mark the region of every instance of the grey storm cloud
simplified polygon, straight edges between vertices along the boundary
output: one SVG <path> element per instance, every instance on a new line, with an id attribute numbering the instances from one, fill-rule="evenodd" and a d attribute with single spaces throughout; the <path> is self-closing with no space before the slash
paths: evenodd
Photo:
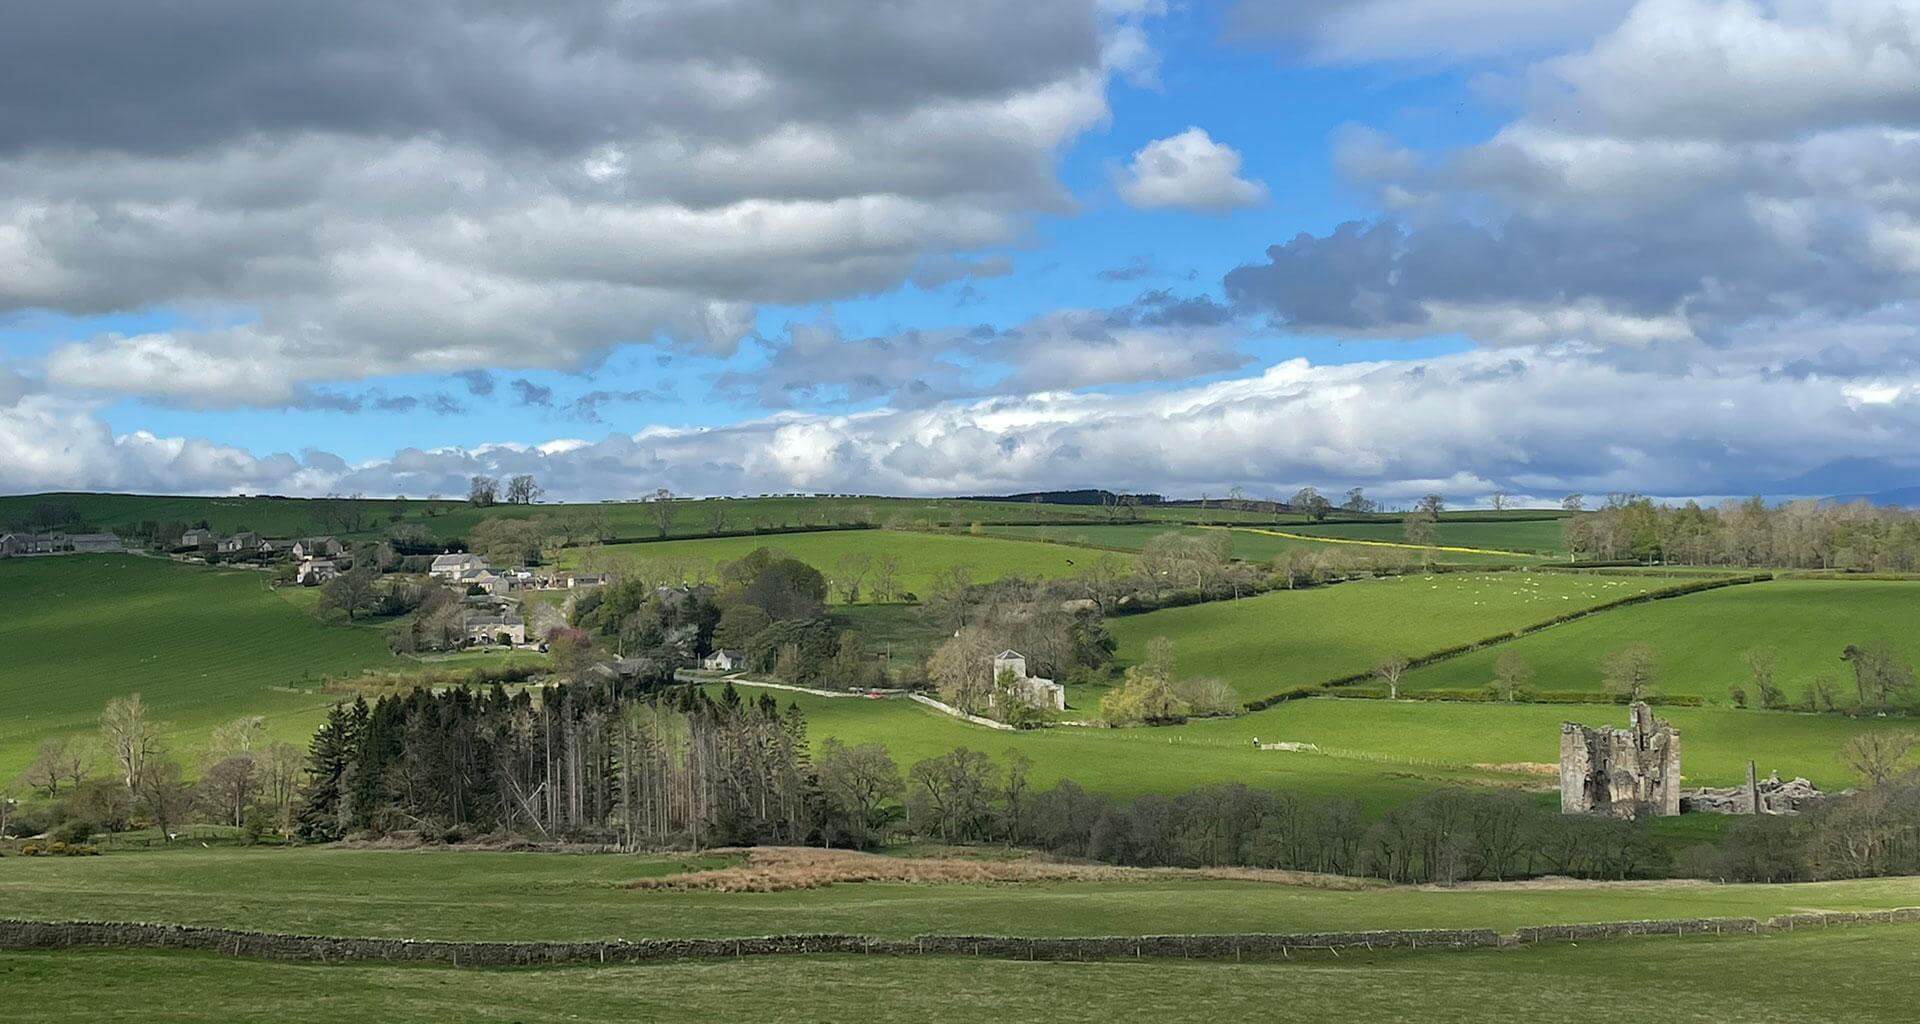
<path id="1" fill-rule="evenodd" d="M 529 406 L 550 407 L 553 403 L 554 391 L 552 387 L 541 385 L 523 378 L 517 378 L 509 382 L 509 387 L 519 404 Z"/>
<path id="2" fill-rule="evenodd" d="M 78 0 L 43 7 L 0 33 L 0 280 L 0 313 L 37 308 L 81 316 L 160 308 L 207 311 L 207 319 L 142 334 L 68 338 L 45 357 L 50 386 L 208 406 L 291 403 L 302 385 L 392 374 L 583 367 L 625 342 L 725 357 L 749 334 L 756 305 L 801 304 L 1006 273 L 1006 257 L 975 254 L 1019 239 L 1031 215 L 1070 208 L 1054 167 L 1064 146 L 1106 117 L 1107 43 L 1138 23 L 1096 0 L 985 0 L 981 3 L 735 0 L 689 3 L 570 0 L 518 7 L 486 1 L 150 4 L 128 0 Z"/>
<path id="3" fill-rule="evenodd" d="M 1567 341 L 1628 346 L 1683 342 L 1715 350 L 1741 347 L 1766 325 L 1812 315 L 1836 326 L 1920 299 L 1920 69 L 1920 3 L 1910 0 L 1742 4 L 1684 0 L 1644 0 L 1586 50 L 1539 62 L 1527 74 L 1531 96 L 1521 115 L 1486 142 L 1435 155 L 1400 150 L 1379 133 L 1352 127 L 1339 136 L 1340 166 L 1388 212 L 1271 246 L 1264 259 L 1228 272 L 1223 287 L 1236 308 L 1300 330 L 1387 338 L 1457 333 L 1497 345 Z M 1686 81 L 1685 89 L 1648 88 L 1660 80 Z"/>

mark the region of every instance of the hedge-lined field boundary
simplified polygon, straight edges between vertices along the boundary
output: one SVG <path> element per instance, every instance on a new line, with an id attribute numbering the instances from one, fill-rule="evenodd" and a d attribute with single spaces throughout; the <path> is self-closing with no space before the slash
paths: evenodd
<path id="1" fill-rule="evenodd" d="M 1432 929 L 1337 932 L 1061 937 L 930 935 L 894 940 L 842 934 L 804 934 L 755 937 L 555 942 L 491 942 L 329 937 L 202 927 L 121 922 L 0 920 L 0 949 L 151 949 L 196 951 L 236 957 L 314 963 L 397 962 L 440 964 L 459 967 L 520 967 L 771 956 L 845 954 L 900 956 L 937 955 L 1036 960 L 1101 960 L 1150 957 L 1212 959 L 1273 958 L 1321 950 L 1463 950 L 1636 937 L 1783 933 L 1805 928 L 1844 925 L 1920 923 L 1920 906 L 1879 911 L 1804 913 L 1767 918 L 1701 918 L 1522 927 L 1506 935 L 1490 929 Z"/>
<path id="2" fill-rule="evenodd" d="M 1510 641 L 1586 617 L 1638 604 L 1670 599 L 1724 588 L 1770 581 L 1775 578 L 1773 573 L 1756 573 L 1745 575 L 1703 579 L 1633 595 L 1585 608 L 1573 610 L 1524 627 L 1431 652 L 1409 660 L 1406 668 L 1414 669 Z M 1293 699 L 1323 695 L 1330 690 L 1362 683 L 1374 678 L 1374 672 L 1368 670 L 1306 686 L 1299 686 L 1244 704 L 1248 711 L 1259 711 Z"/>

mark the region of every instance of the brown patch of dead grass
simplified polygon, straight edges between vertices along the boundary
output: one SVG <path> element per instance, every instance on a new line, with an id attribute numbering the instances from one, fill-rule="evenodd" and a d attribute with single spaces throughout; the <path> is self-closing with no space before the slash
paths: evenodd
<path id="1" fill-rule="evenodd" d="M 630 889 L 723 892 L 777 892 L 858 883 L 965 884 L 1011 884 L 1041 882 L 1082 881 L 1127 883 L 1181 879 L 1246 881 L 1345 890 L 1378 887 L 1381 882 L 1316 873 L 1248 868 L 1145 868 L 1063 863 L 1033 858 L 988 860 L 947 857 L 913 858 L 893 857 L 853 851 L 782 847 L 763 847 L 731 852 L 743 852 L 747 860 L 736 866 L 637 880 L 626 884 Z"/>

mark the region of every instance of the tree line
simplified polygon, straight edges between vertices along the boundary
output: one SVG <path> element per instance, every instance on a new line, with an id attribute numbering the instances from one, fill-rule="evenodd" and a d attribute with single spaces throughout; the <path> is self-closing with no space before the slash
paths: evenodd
<path id="1" fill-rule="evenodd" d="M 1691 501 L 1678 505 L 1660 504 L 1638 495 L 1612 495 L 1598 508 L 1562 521 L 1567 546 L 1576 558 L 1610 561 L 1628 559 L 1682 564 L 1864 570 L 1879 572 L 1920 572 L 1920 513 L 1868 504 L 1804 500 L 1772 505 L 1757 497 L 1707 507 Z"/>

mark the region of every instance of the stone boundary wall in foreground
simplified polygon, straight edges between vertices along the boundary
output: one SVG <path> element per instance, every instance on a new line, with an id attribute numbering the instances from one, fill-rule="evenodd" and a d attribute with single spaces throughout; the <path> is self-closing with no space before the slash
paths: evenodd
<path id="1" fill-rule="evenodd" d="M 202 927 L 121 922 L 61 922 L 0 920 L 0 949 L 139 949 L 186 950 L 273 960 L 322 963 L 409 962 L 481 967 L 642 962 L 696 958 L 838 954 L 887 955 L 955 955 L 1034 960 L 1098 960 L 1148 957 L 1222 959 L 1286 957 L 1297 951 L 1366 949 L 1455 950 L 1649 936 L 1759 934 L 1838 925 L 1920 923 L 1920 907 L 1879 911 L 1793 914 L 1768 919 L 1738 918 L 1639 921 L 1523 927 L 1506 936 L 1489 929 L 1441 929 L 1311 933 L 1078 937 L 1028 937 L 933 935 L 897 940 L 834 934 L 791 935 L 725 939 L 663 939 L 563 942 L 476 942 L 311 936 Z"/>

